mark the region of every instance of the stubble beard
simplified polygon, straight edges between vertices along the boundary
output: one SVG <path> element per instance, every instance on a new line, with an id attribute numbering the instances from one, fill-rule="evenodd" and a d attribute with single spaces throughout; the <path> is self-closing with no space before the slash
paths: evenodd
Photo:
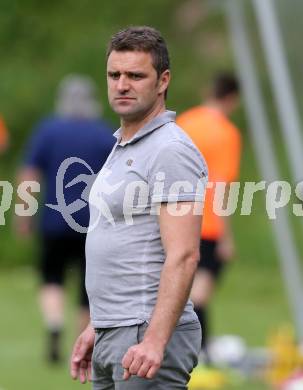
<path id="1" fill-rule="evenodd" d="M 110 105 L 115 113 L 120 116 L 121 121 L 128 122 L 137 122 L 145 118 L 155 105 L 155 102 L 154 102 L 150 104 L 151 105 L 141 107 L 139 106 L 134 108 L 128 112 L 120 112 L 120 110 L 119 109 L 115 109 L 114 105 Z"/>

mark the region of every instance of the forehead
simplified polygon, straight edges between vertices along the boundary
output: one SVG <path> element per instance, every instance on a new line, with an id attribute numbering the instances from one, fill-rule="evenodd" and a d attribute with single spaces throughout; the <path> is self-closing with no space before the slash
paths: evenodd
<path id="1" fill-rule="evenodd" d="M 107 65 L 107 70 L 123 72 L 139 70 L 143 71 L 150 71 L 154 68 L 152 62 L 152 57 L 150 53 L 141 51 L 117 51 L 113 50 L 110 54 L 108 58 Z"/>

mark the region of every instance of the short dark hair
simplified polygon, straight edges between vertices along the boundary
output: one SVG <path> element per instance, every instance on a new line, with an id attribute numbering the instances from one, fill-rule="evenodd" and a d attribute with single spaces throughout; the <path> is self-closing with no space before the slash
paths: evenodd
<path id="1" fill-rule="evenodd" d="M 214 98 L 219 99 L 223 99 L 228 96 L 230 95 L 234 95 L 239 94 L 240 90 L 240 86 L 238 80 L 234 74 L 227 72 L 223 72 L 218 74 L 214 77 L 213 84 L 213 94 Z"/>
<path id="2" fill-rule="evenodd" d="M 107 59 L 112 51 L 143 51 L 151 54 L 153 66 L 157 73 L 158 79 L 165 70 L 170 69 L 170 64 L 168 51 L 165 40 L 161 35 L 160 32 L 153 28 L 148 26 L 130 26 L 118 32 L 112 36 L 107 49 Z"/>

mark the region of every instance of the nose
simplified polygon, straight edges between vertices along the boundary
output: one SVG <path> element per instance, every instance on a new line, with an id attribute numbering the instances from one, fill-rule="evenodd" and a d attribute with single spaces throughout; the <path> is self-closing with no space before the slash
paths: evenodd
<path id="1" fill-rule="evenodd" d="M 117 88 L 120 93 L 124 93 L 128 91 L 129 89 L 129 84 L 128 79 L 126 75 L 121 74 L 118 81 Z"/>

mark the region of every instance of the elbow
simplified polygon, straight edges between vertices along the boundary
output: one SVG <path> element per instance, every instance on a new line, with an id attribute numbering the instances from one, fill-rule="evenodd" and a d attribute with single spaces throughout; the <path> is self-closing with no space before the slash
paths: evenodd
<path id="1" fill-rule="evenodd" d="M 200 260 L 200 254 L 199 249 L 189 249 L 187 250 L 175 250 L 172 252 L 167 253 L 166 260 L 166 262 L 165 260 L 167 266 L 172 266 L 175 270 L 177 266 L 178 267 L 189 269 L 192 269 L 194 272 L 197 268 Z"/>
<path id="2" fill-rule="evenodd" d="M 193 252 L 190 258 L 190 261 L 195 264 L 196 268 L 197 267 L 200 260 L 200 252 L 201 251 L 197 250 Z"/>
<path id="3" fill-rule="evenodd" d="M 199 261 L 200 261 L 200 253 L 198 249 L 196 250 L 192 250 L 185 253 L 183 258 L 185 263 L 189 266 L 195 270 L 197 269 Z"/>

